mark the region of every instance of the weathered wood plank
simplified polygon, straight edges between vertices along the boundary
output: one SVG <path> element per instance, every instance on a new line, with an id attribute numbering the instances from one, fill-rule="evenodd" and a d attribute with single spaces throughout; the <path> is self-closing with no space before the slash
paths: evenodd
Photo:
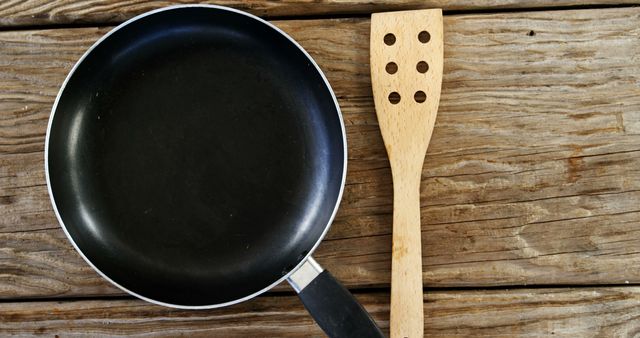
<path id="1" fill-rule="evenodd" d="M 587 1 L 567 0 L 531 0 L 521 1 L 505 0 L 475 1 L 454 0 L 450 1 L 440 0 L 394 0 L 378 1 L 356 0 L 297 0 L 279 1 L 257 0 L 205 0 L 197 3 L 222 5 L 244 10 L 260 16 L 297 16 L 351 14 L 365 14 L 374 12 L 431 8 L 443 8 L 447 10 L 473 10 L 531 8 L 572 6 L 637 4 L 639 0 L 591 0 Z M 0 26 L 48 25 L 53 24 L 88 23 L 119 23 L 139 14 L 166 6 L 193 3 L 187 0 L 58 0 L 51 1 L 33 0 L 6 0 L 0 6 Z"/>
<path id="2" fill-rule="evenodd" d="M 423 272 L 426 287 L 490 285 L 640 283 L 640 203 L 640 64 L 636 58 L 640 53 L 640 8 L 449 16 L 445 18 L 445 73 L 440 109 L 422 178 Z M 49 111 L 58 88 L 75 60 L 108 28 L 0 32 L 0 216 L 0 298 L 118 294 L 91 271 L 65 241 L 49 205 L 42 166 L 44 134 Z M 275 23 L 301 41 L 325 71 L 338 96 L 347 126 L 350 162 L 346 189 L 341 208 L 329 235 L 316 254 L 318 260 L 351 287 L 388 286 L 390 267 L 391 183 L 390 172 L 373 107 L 368 68 L 368 20 L 361 19 L 283 21 Z"/>
<path id="3" fill-rule="evenodd" d="M 322 333 L 294 295 L 260 297 L 228 308 L 198 311 L 171 309 L 153 305 L 137 300 L 131 300 L 0 303 L 0 335 L 92 336 L 116 335 L 139 336 L 175 336 L 180 335 L 216 337 L 323 337 Z M 630 337 L 640 334 L 640 288 L 634 287 L 603 288 L 549 289 L 427 292 L 425 296 L 425 335 L 431 337 L 491 336 L 495 337 L 547 336 L 570 337 Z M 388 309 L 389 295 L 385 293 L 358 294 L 359 299 L 372 314 L 384 331 L 388 332 Z"/>

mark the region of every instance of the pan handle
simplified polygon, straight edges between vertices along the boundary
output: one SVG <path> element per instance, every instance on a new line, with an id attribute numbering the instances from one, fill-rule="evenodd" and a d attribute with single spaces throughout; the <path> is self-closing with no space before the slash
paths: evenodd
<path id="1" fill-rule="evenodd" d="M 309 257 L 305 263 L 287 279 L 297 293 L 305 307 L 328 336 L 333 338 L 352 337 L 385 337 L 375 322 L 349 291 L 327 271 L 322 268 L 313 258 Z"/>

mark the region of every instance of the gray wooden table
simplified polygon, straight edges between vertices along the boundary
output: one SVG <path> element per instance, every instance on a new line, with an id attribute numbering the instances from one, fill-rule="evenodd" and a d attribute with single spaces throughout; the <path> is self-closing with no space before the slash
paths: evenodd
<path id="1" fill-rule="evenodd" d="M 349 145 L 349 164 L 346 190 L 336 221 L 315 257 L 356 293 L 386 331 L 388 326 L 392 204 L 390 171 L 373 106 L 368 65 L 369 14 L 374 11 L 444 7 L 445 61 L 441 106 L 422 176 L 422 229 L 425 294 L 425 332 L 430 336 L 634 336 L 640 334 L 640 77 L 640 8 L 624 1 L 441 1 L 376 1 L 336 0 L 279 2 L 226 0 L 217 2 L 267 17 L 299 41 L 319 63 L 335 90 L 344 113 Z M 0 3 L 0 335 L 193 335 L 226 337 L 311 336 L 323 335 L 287 285 L 254 300 L 221 310 L 191 311 L 164 308 L 133 299 L 99 277 L 71 247 L 57 223 L 47 196 L 43 165 L 44 136 L 50 109 L 65 75 L 85 50 L 114 25 L 145 11 L 178 2 L 170 1 L 97 0 L 11 1 Z"/>

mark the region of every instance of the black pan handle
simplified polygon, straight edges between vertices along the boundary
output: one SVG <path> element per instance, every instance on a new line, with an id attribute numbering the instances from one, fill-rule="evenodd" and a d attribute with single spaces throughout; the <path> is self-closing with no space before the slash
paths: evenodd
<path id="1" fill-rule="evenodd" d="M 296 291 L 302 302 L 311 315 L 328 336 L 334 338 L 344 338 L 385 337 L 374 321 L 348 290 L 327 271 L 322 268 L 313 258 L 309 257 L 305 263 L 289 277 L 288 281 Z"/>

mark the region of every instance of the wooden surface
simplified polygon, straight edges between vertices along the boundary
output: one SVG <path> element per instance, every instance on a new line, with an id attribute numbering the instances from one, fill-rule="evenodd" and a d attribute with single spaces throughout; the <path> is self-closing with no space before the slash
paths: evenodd
<path id="1" fill-rule="evenodd" d="M 634 61 L 640 53 L 640 8 L 445 16 L 445 64 L 442 96 L 438 118 L 422 174 L 423 279 L 427 287 L 512 285 L 640 283 L 639 231 L 640 169 L 640 89 L 640 64 Z M 84 28 L 7 32 L 0 33 L 0 82 L 0 197 L 0 253 L 2 260 L 0 291 L 1 298 L 118 294 L 92 271 L 71 248 L 57 224 L 50 207 L 43 174 L 43 143 L 48 114 L 58 88 L 77 57 L 109 28 Z M 350 287 L 389 286 L 390 274 L 392 191 L 390 170 L 373 107 L 368 66 L 368 19 L 342 19 L 275 22 L 301 42 L 325 71 L 339 99 L 347 127 L 350 160 L 345 194 L 334 225 L 315 257 Z"/>
<path id="2" fill-rule="evenodd" d="M 443 68 L 443 22 L 441 9 L 428 9 L 373 14 L 371 18 L 370 41 L 370 62 L 372 91 L 378 122 L 392 171 L 393 199 L 390 330 L 390 336 L 394 338 L 423 337 L 423 299 L 420 194 L 421 177 L 426 153 L 436 119 L 440 98 Z M 426 97 L 420 98 L 419 93 Z"/>
<path id="3" fill-rule="evenodd" d="M 179 0 L 17 0 L 5 0 L 0 5 L 0 26 L 20 26 L 80 23 L 84 24 L 98 23 L 102 24 L 120 22 L 142 13 L 159 8 L 172 5 L 195 3 L 224 5 L 247 11 L 257 15 L 275 17 L 321 15 L 367 15 L 373 12 L 392 11 L 413 9 L 442 8 L 446 10 L 494 10 L 554 7 L 591 6 L 611 6 L 623 4 L 639 4 L 638 0 L 511 0 L 399 0 L 387 1 L 351 0 L 288 0 L 280 1 L 258 0 L 207 0 L 201 1 Z"/>
<path id="4" fill-rule="evenodd" d="M 56 302 L 0 303 L 0 332 L 17 335 L 43 335 L 51 337 L 118 335 L 137 336 L 159 336 L 174 337 L 178 335 L 205 337 L 323 337 L 321 330 L 313 323 L 295 295 L 266 296 L 224 309 L 196 311 L 171 309 L 149 304 L 139 300 L 87 300 Z M 431 337 L 611 337 L 636 337 L 640 332 L 640 287 L 602 288 L 465 291 L 439 291 L 425 293 L 425 337 Z M 357 297 L 388 334 L 388 293 L 367 293 Z"/>
<path id="5" fill-rule="evenodd" d="M 421 178 L 421 203 L 423 278 L 426 289 L 425 333 L 443 336 L 499 335 L 632 336 L 639 334 L 637 315 L 640 278 L 640 75 L 640 7 L 460 14 L 444 16 L 445 55 L 443 87 L 438 117 Z M 227 335 L 302 336 L 320 332 L 289 293 L 274 293 L 237 307 L 209 312 L 188 312 L 159 308 L 128 299 L 110 299 L 123 293 L 106 283 L 75 253 L 56 222 L 47 197 L 43 168 L 44 133 L 51 105 L 67 72 L 87 48 L 110 27 L 57 27 L 15 30 L 7 26 L 0 33 L 0 333 L 44 334 L 85 333 L 143 333 L 152 327 L 171 336 L 178 332 Z M 387 290 L 390 282 L 392 202 L 391 173 L 373 107 L 369 69 L 369 18 L 335 18 L 275 21 L 301 43 L 323 68 L 339 99 L 347 128 L 350 158 L 345 195 L 331 231 L 315 255 L 318 261 L 352 289 L 359 289 L 367 304 L 381 304 L 374 314 L 385 327 L 389 295 L 368 291 L 371 286 Z M 82 21 L 99 23 L 119 21 L 144 7 L 129 9 L 78 2 L 64 10 L 46 10 L 46 2 L 10 1 L 0 4 L 0 21 L 6 24 L 45 24 Z M 8 12 L 18 7 L 35 4 L 36 12 L 23 11 L 26 22 Z M 479 288 L 493 286 L 489 291 L 432 291 L 444 287 Z M 361 7 L 363 13 L 386 5 L 377 3 Z M 571 285 L 576 288 L 543 289 L 544 286 Z M 592 284 L 630 286 L 579 288 Z M 308 12 L 336 13 L 310 6 Z M 526 289 L 508 291 L 512 285 Z"/>

